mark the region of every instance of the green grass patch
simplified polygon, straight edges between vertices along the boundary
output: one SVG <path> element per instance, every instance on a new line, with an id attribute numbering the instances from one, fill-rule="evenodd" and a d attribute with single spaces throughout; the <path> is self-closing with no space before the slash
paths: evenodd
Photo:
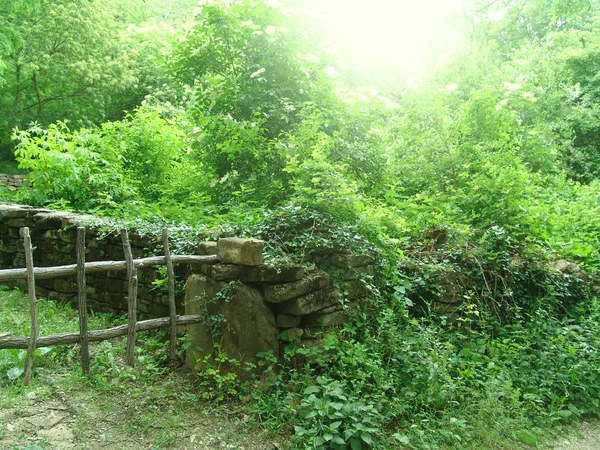
<path id="1" fill-rule="evenodd" d="M 19 174 L 24 174 L 28 171 L 18 168 L 19 163 L 13 159 L 0 158 L 0 173 L 12 175 Z"/>

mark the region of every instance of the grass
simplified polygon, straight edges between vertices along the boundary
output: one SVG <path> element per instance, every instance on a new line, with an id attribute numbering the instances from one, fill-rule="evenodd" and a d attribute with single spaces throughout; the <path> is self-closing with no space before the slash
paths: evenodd
<path id="1" fill-rule="evenodd" d="M 39 414 L 40 420 L 64 409 L 74 414 L 61 422 L 70 429 L 78 448 L 101 448 L 157 449 L 186 448 L 184 442 L 206 442 L 206 448 L 237 448 L 241 441 L 246 449 L 268 449 L 267 437 L 254 426 L 236 418 L 243 414 L 239 412 L 223 418 L 223 409 L 219 409 L 202 399 L 197 377 L 186 370 L 167 366 L 168 342 L 163 331 L 138 333 L 135 368 L 127 366 L 124 361 L 126 342 L 124 337 L 90 344 L 91 362 L 91 376 L 84 376 L 81 371 L 78 345 L 66 345 L 37 350 L 34 365 L 34 375 L 28 388 L 22 385 L 20 376 L 27 350 L 0 350 L 0 448 L 24 448 L 31 443 L 22 439 L 32 435 L 31 425 L 25 420 L 32 414 Z M 0 332 L 27 336 L 30 328 L 27 298 L 20 292 L 0 287 L 0 303 L 3 313 L 0 317 Z M 69 304 L 43 299 L 38 304 L 41 335 L 59 332 L 71 332 L 78 330 L 78 313 Z M 95 313 L 89 315 L 89 329 L 100 329 L 123 323 L 125 318 Z M 36 443 L 44 449 L 50 448 L 41 440 Z"/>
<path id="2" fill-rule="evenodd" d="M 0 157 L 0 173 L 5 174 L 13 175 L 18 174 L 24 174 L 28 171 L 18 168 L 18 162 L 12 159 L 6 159 Z"/>

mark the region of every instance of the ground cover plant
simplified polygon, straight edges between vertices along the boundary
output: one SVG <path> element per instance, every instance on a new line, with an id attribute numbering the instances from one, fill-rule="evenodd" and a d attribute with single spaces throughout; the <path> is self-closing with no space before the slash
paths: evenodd
<path id="1" fill-rule="evenodd" d="M 385 94 L 361 86 L 315 32 L 304 28 L 290 5 L 256 0 L 205 1 L 192 17 L 187 1 L 178 1 L 173 15 L 157 2 L 126 0 L 31 2 L 24 0 L 0 8 L 9 33 L 0 34 L 0 82 L 11 88 L 0 99 L 0 111 L 17 111 L 0 137 L 3 153 L 12 154 L 33 185 L 17 192 L 0 190 L 0 199 L 84 211 L 120 219 L 157 235 L 166 223 L 177 229 L 177 246 L 190 249 L 199 237 L 240 236 L 265 239 L 267 261 L 305 261 L 308 254 L 329 247 L 374 255 L 377 273 L 365 277 L 370 295 L 347 324 L 322 336 L 323 347 L 307 349 L 292 342 L 281 359 L 263 354 L 261 366 L 270 375 L 245 385 L 215 370 L 199 373 L 200 392 L 217 402 L 243 401 L 244 415 L 267 429 L 286 429 L 292 448 L 514 448 L 518 445 L 542 445 L 552 430 L 599 413 L 598 309 L 600 252 L 600 167 L 597 155 L 599 9 L 596 1 L 538 0 L 467 3 L 470 48 L 457 52 L 412 85 L 387 87 Z M 66 34 L 68 45 L 50 53 L 39 38 L 46 19 L 49 37 L 61 28 L 56 11 L 97 37 L 116 29 L 123 46 L 99 45 L 90 55 L 89 64 L 69 73 L 63 62 L 79 68 L 82 48 Z M 435 308 L 452 283 L 463 302 L 458 316 Z M 111 64 L 96 68 L 106 54 L 112 55 Z M 186 27 L 179 27 L 172 17 L 187 18 Z M 84 83 L 95 72 L 96 83 Z"/>

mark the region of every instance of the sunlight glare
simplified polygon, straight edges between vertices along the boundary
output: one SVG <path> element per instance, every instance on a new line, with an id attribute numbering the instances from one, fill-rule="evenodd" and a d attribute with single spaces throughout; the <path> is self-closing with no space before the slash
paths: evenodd
<path id="1" fill-rule="evenodd" d="M 406 75 L 413 74 L 427 66 L 434 64 L 441 55 L 457 46 L 460 40 L 456 25 L 465 0 L 373 0 L 369 1 L 349 0 L 324 0 L 316 1 L 307 0 L 297 3 L 303 11 L 317 21 L 327 37 L 338 47 L 343 58 L 351 66 L 358 67 L 358 71 L 369 74 L 385 71 L 400 71 Z"/>

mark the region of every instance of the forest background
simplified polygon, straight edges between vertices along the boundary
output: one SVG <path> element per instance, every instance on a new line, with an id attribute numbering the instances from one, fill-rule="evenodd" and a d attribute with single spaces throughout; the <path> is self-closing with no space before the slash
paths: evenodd
<path id="1" fill-rule="evenodd" d="M 199 232 L 266 238 L 270 260 L 302 259 L 303 253 L 315 248 L 337 247 L 375 254 L 379 265 L 376 276 L 368 276 L 371 299 L 347 325 L 326 337 L 325 354 L 316 348 L 313 362 L 298 371 L 266 357 L 277 375 L 268 389 L 253 392 L 252 412 L 265 427 L 289 426 L 297 448 L 490 447 L 495 442 L 540 443 L 546 429 L 600 413 L 600 318 L 597 305 L 600 238 L 600 6 L 596 0 L 534 0 L 468 1 L 453 19 L 462 25 L 461 45 L 426 73 L 406 79 L 346 65 L 327 41 L 326 35 L 292 4 L 254 0 L 207 1 L 198 6 L 195 0 L 17 0 L 0 4 L 0 171 L 25 171 L 33 187 L 16 192 L 0 191 L 1 199 L 121 218 L 158 231 L 165 223 L 181 229 L 181 246 L 193 243 Z M 462 314 L 454 326 L 430 308 L 451 273 L 459 280 L 464 298 Z M 567 260 L 567 270 L 556 270 L 557 262 Z"/>

